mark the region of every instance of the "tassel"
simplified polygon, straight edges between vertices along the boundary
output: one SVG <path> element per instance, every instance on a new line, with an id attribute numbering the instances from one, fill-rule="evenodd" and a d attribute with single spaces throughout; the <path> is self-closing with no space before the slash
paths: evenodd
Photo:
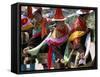
<path id="1" fill-rule="evenodd" d="M 53 47 L 49 46 L 48 57 L 48 69 L 50 69 L 52 64 L 52 48 Z"/>

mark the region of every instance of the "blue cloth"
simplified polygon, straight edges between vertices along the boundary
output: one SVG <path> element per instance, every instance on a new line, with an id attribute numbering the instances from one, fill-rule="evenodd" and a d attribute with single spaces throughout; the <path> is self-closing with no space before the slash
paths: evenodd
<path id="1" fill-rule="evenodd" d="M 54 52 L 53 50 L 52 57 L 52 62 L 55 63 L 56 57 L 55 53 Z"/>
<path id="2" fill-rule="evenodd" d="M 26 65 L 28 64 L 21 64 L 21 71 L 30 71 L 35 69 L 35 64 L 29 64 L 30 66 L 30 68 L 27 68 Z"/>

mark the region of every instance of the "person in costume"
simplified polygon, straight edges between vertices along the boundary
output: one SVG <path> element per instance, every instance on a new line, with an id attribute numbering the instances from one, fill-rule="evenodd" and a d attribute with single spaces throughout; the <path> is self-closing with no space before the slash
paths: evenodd
<path id="1" fill-rule="evenodd" d="M 48 23 L 47 19 L 42 16 L 42 8 L 38 8 L 33 14 L 33 17 L 31 21 L 33 25 L 32 33 L 32 37 L 29 41 L 28 46 L 36 47 L 47 35 L 48 34 L 47 27 L 47 23 Z"/>
<path id="2" fill-rule="evenodd" d="M 86 24 L 88 28 L 86 39 L 85 44 L 86 50 L 84 58 L 86 59 L 86 63 L 91 65 L 88 66 L 93 66 L 95 63 L 95 19 L 94 21 L 95 17 L 95 13 L 94 10 L 84 9 L 80 11 L 82 11 L 85 15 L 84 17 L 86 21 Z M 91 20 L 91 18 L 92 18 L 92 19 Z"/>
<path id="3" fill-rule="evenodd" d="M 56 8 L 55 11 L 54 17 L 52 19 L 53 23 L 54 21 L 55 23 L 53 26 L 53 30 L 51 30 L 51 31 L 46 38 L 47 39 L 45 39 L 36 47 L 32 49 L 28 50 L 26 50 L 28 51 L 24 53 L 28 53 L 32 55 L 36 55 L 40 52 L 38 51 L 42 49 L 41 48 L 45 47 L 45 45 L 48 47 L 43 49 L 48 49 L 47 52 L 48 53 L 47 57 L 47 61 L 48 65 L 47 63 L 47 69 L 50 69 L 57 68 L 55 69 L 64 68 L 62 67 L 63 65 L 61 62 L 63 58 L 64 54 L 64 51 L 66 44 L 68 36 L 69 30 L 66 23 L 64 21 L 67 19 L 63 16 L 62 9 L 60 8 Z"/>
<path id="4" fill-rule="evenodd" d="M 59 62 L 60 62 L 60 63 L 58 63 L 58 67 L 59 66 L 58 68 L 63 68 L 59 65 L 61 64 L 61 61 L 63 59 L 64 53 L 64 51 L 65 47 L 63 50 L 62 46 L 63 48 L 66 44 L 64 43 L 67 42 L 68 34 L 69 30 L 67 26 L 67 23 L 66 25 L 64 21 L 67 19 L 63 16 L 62 9 L 60 8 L 56 8 L 55 10 L 55 14 L 53 18 L 52 17 L 52 21 L 55 21 L 56 25 L 55 23 L 54 28 L 52 32 L 51 37 L 46 40 L 47 44 L 49 45 L 48 56 L 48 68 L 49 70 L 52 66 L 54 62 L 54 66 L 55 64 L 55 62 Z M 55 61 L 54 59 L 55 57 Z"/>
<path id="5" fill-rule="evenodd" d="M 28 42 L 28 46 L 34 47 L 38 45 L 38 43 L 40 43 L 42 38 L 43 38 L 47 35 L 47 31 L 46 26 L 47 22 L 46 18 L 42 17 L 42 8 L 40 8 L 36 9 L 30 6 L 28 6 L 27 9 L 27 16 L 25 16 L 21 15 L 21 22 L 22 24 L 21 31 L 26 32 L 28 32 L 30 37 L 30 40 Z"/>
<path id="6" fill-rule="evenodd" d="M 23 45 L 22 46 L 24 51 L 27 50 L 28 48 L 31 48 L 37 44 L 36 42 L 40 42 L 41 41 L 41 39 L 37 39 L 38 38 L 38 36 L 37 37 L 33 37 L 36 38 L 35 40 L 37 39 L 37 41 L 33 41 L 33 42 L 31 40 L 34 39 L 32 37 L 35 33 L 33 34 L 32 32 L 34 28 L 34 25 L 32 21 L 33 20 L 33 13 L 35 13 L 33 12 L 34 9 L 30 6 L 27 7 L 27 15 L 24 15 L 23 14 L 21 15 L 21 23 L 22 23 L 21 31 L 22 31 L 21 33 L 22 33 L 22 37 L 24 38 L 22 40 L 23 40 Z M 32 63 L 32 58 L 31 61 L 30 61 L 31 56 L 27 54 L 22 54 L 22 56 L 24 57 L 24 65 L 25 63 L 29 63 L 30 62 L 30 65 Z M 28 37 L 28 40 L 26 41 L 26 38 Z M 35 12 L 36 12 L 36 9 L 35 9 Z M 32 44 L 30 42 L 32 42 Z M 27 36 L 26 33 L 27 33 Z M 35 42 L 33 43 L 33 42 Z M 28 37 L 29 36 L 29 37 Z M 31 39 L 31 40 L 30 40 Z M 24 40 L 25 40 L 25 41 Z"/>
<path id="7" fill-rule="evenodd" d="M 25 52 L 29 49 L 33 49 L 34 48 L 42 42 L 42 41 L 47 35 L 49 31 L 48 29 L 47 31 L 47 25 L 49 22 L 46 17 L 45 19 L 42 15 L 42 8 L 39 8 L 34 12 L 31 10 L 34 10 L 34 8 L 31 9 L 30 7 L 28 11 L 30 14 L 29 13 L 28 15 L 29 20 L 30 19 L 33 26 L 32 25 L 32 29 L 30 26 L 31 32 L 32 30 L 31 37 L 28 42 L 27 46 L 23 49 L 23 52 Z M 43 52 L 47 51 L 46 48 L 42 48 L 41 47 L 41 52 L 42 52 L 46 55 L 47 54 Z M 25 55 L 29 55 L 27 53 L 23 53 Z M 28 29 L 29 31 L 29 28 L 25 28 Z M 43 46 L 45 47 L 47 45 Z M 31 14 L 32 14 L 32 16 L 30 15 Z M 34 55 L 37 56 L 39 55 Z M 34 13 L 32 13 L 30 12 L 32 12 Z M 38 47 L 37 49 L 39 49 Z M 28 27 L 29 27 L 29 26 L 28 25 Z M 40 54 L 40 53 L 39 52 L 39 54 Z M 42 54 L 43 53 L 41 53 L 41 54 Z"/>
<path id="8" fill-rule="evenodd" d="M 88 42 L 85 41 L 87 41 L 87 38 L 91 38 L 90 33 L 91 35 L 91 29 L 87 27 L 87 23 L 86 22 L 88 15 L 89 13 L 90 15 L 90 10 L 80 9 L 82 10 L 80 10 L 78 11 L 79 15 L 76 19 L 72 27 L 72 30 L 69 37 L 69 40 L 71 44 L 71 48 L 75 51 L 72 53 L 75 53 L 77 55 L 73 58 L 75 59 L 74 62 L 74 66 L 77 67 L 79 65 L 85 65 L 86 63 L 86 58 L 84 57 L 85 55 L 86 52 L 87 54 L 87 50 L 89 45 L 91 41 L 91 40 L 88 39 Z M 80 11 L 82 12 L 80 13 L 79 11 Z M 85 44 L 87 43 L 87 45 Z"/>

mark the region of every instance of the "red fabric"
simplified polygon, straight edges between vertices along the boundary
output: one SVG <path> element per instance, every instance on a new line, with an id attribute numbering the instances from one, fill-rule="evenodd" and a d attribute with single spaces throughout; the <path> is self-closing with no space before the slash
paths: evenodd
<path id="1" fill-rule="evenodd" d="M 32 7 L 30 6 L 28 6 L 28 12 L 27 10 L 28 14 L 28 18 L 32 18 L 33 16 L 32 11 Z"/>
<path id="2" fill-rule="evenodd" d="M 63 36 L 67 34 L 67 32 L 66 28 L 62 28 L 64 29 L 57 29 Z"/>
<path id="3" fill-rule="evenodd" d="M 81 18 L 82 17 L 78 17 L 75 21 L 73 25 L 72 33 L 73 32 L 79 30 L 85 31 L 87 27 L 86 25 L 86 21 Z"/>
<path id="4" fill-rule="evenodd" d="M 57 28 L 57 29 L 62 35 L 63 36 L 67 34 L 68 32 L 68 28 L 65 24 L 63 29 L 61 28 Z"/>
<path id="5" fill-rule="evenodd" d="M 53 47 L 49 46 L 48 57 L 48 68 L 49 70 L 52 65 L 52 48 Z"/>
<path id="6" fill-rule="evenodd" d="M 41 24 L 42 28 L 41 34 L 43 38 L 46 34 L 47 36 L 47 31 L 46 26 L 47 22 L 46 18 L 43 18 L 43 20 Z"/>
<path id="7" fill-rule="evenodd" d="M 61 8 L 56 8 L 55 12 L 54 19 L 64 19 L 64 18 Z"/>
<path id="8" fill-rule="evenodd" d="M 56 46 L 60 45 L 60 43 L 54 42 L 51 43 L 53 44 L 51 45 Z"/>
<path id="9" fill-rule="evenodd" d="M 41 36 L 41 32 L 40 32 L 38 33 L 37 33 L 31 36 L 34 38 Z"/>
<path id="10" fill-rule="evenodd" d="M 51 46 L 49 46 L 48 55 L 48 69 L 50 69 L 52 65 L 52 55 L 53 51 Z M 61 45 L 58 43 L 54 42 L 53 41 L 51 45 L 56 46 Z"/>
<path id="11" fill-rule="evenodd" d="M 23 25 L 27 23 L 28 21 L 28 19 L 27 18 L 23 18 L 22 20 L 21 18 L 21 24 Z"/>

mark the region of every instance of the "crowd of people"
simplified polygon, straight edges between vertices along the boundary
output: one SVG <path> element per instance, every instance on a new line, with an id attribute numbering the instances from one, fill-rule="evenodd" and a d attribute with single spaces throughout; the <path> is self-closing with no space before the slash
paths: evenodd
<path id="1" fill-rule="evenodd" d="M 37 7 L 27 6 L 23 6 L 21 10 L 21 41 L 22 47 L 21 45 L 22 55 L 21 60 L 22 64 L 27 65 L 28 69 L 30 64 L 31 65 L 34 65 L 34 67 L 29 67 L 34 69 L 32 70 L 36 70 L 53 69 L 62 69 L 75 68 L 86 67 L 90 67 L 94 65 L 95 63 L 95 48 L 94 31 L 91 27 L 90 29 L 87 22 L 89 15 L 95 12 L 94 10 L 86 9 L 77 9 L 77 11 L 73 14 L 69 16 L 64 16 L 62 8 L 54 8 L 53 7 L 54 11 L 52 16 L 51 13 L 47 13 L 47 17 L 43 12 L 45 9 L 50 11 L 51 10 L 47 8 Z M 70 17 L 71 16 L 75 16 L 76 14 L 76 17 L 72 23 L 70 24 L 66 22 Z M 69 9 L 65 9 L 63 10 L 67 10 Z M 94 23 L 96 22 L 94 21 L 93 21 Z M 93 26 L 95 26 L 94 24 Z"/>

